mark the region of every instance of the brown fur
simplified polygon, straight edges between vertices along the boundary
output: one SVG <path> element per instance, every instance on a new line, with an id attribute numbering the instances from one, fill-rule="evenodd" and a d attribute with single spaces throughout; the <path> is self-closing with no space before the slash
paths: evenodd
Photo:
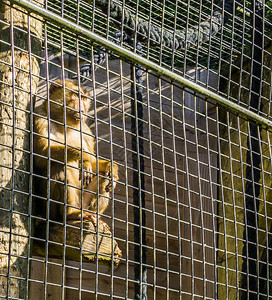
<path id="1" fill-rule="evenodd" d="M 66 213 L 67 219 L 79 219 L 81 216 L 81 208 L 85 210 L 90 210 L 96 212 L 98 207 L 99 213 L 103 213 L 108 205 L 110 191 L 115 187 L 115 182 L 111 184 L 111 172 L 115 181 L 118 180 L 118 165 L 104 160 L 98 160 L 98 171 L 94 148 L 95 143 L 90 129 L 87 125 L 83 114 L 87 108 L 87 94 L 82 88 L 80 91 L 81 98 L 78 93 L 78 85 L 73 81 L 65 80 L 65 100 L 66 114 L 64 114 L 64 99 L 62 81 L 58 81 L 50 86 L 49 96 L 50 100 L 49 113 L 47 100 L 35 110 L 34 131 L 34 152 L 39 155 L 35 155 L 35 165 L 44 175 L 48 175 L 48 165 L 50 165 L 50 200 L 50 214 L 49 218 L 55 220 L 61 217 L 64 219 L 64 207 L 66 207 Z M 89 218 L 95 223 L 95 216 L 87 211 L 83 211 L 83 217 Z M 87 189 L 81 198 L 82 176 L 84 181 L 83 187 Z M 97 172 L 102 175 L 99 177 L 99 189 L 97 185 Z M 50 119 L 50 135 L 48 131 L 48 119 Z M 81 161 L 83 161 L 83 177 L 81 173 Z M 50 164 L 48 163 L 49 151 L 50 149 Z M 67 168 L 65 168 L 65 155 L 67 162 Z M 65 116 L 66 115 L 66 126 L 64 126 Z M 82 125 L 82 134 L 79 132 Z M 66 186 L 67 181 L 67 193 L 65 193 Z M 97 192 L 100 196 L 97 200 Z"/>

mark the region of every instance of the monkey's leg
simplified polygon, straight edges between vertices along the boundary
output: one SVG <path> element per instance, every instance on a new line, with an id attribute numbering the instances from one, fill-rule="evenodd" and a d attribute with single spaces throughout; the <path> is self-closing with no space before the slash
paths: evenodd
<path id="1" fill-rule="evenodd" d="M 99 213 L 103 213 L 106 208 L 107 208 L 109 200 L 109 193 L 105 188 L 108 184 L 108 180 L 107 178 L 103 178 L 99 176 L 99 188 L 98 190 L 97 180 L 97 176 L 94 176 L 90 184 L 85 188 L 89 191 L 84 191 L 84 197 L 83 197 L 85 205 L 87 205 L 89 209 L 95 212 L 97 211 L 97 206 L 99 210 Z M 99 192 L 99 196 L 98 198 L 98 194 Z"/>
<path id="2" fill-rule="evenodd" d="M 79 171 L 71 168 L 68 168 L 67 173 L 67 184 L 68 182 L 67 191 L 67 219 L 70 220 L 80 220 L 82 217 L 91 221 L 96 228 L 97 224 L 97 220 L 95 214 L 94 214 L 90 212 L 80 210 L 81 206 L 84 209 L 88 209 L 87 205 L 85 203 L 83 197 L 83 203 L 81 203 L 81 182 L 79 179 Z"/>
<path id="3" fill-rule="evenodd" d="M 106 177 L 105 179 L 100 182 L 100 180 L 99 179 L 99 184 L 101 184 L 102 192 L 100 193 L 104 194 L 106 192 L 111 192 L 114 187 L 115 189 L 116 181 L 119 179 L 118 174 L 118 167 L 116 163 L 111 164 L 111 162 L 104 160 L 99 160 L 98 162 L 98 166 L 99 174 L 100 174 Z M 96 164 L 97 163 L 93 164 L 93 168 L 94 172 L 97 172 L 97 168 Z M 113 176 L 114 182 L 112 183 L 111 179 Z M 102 176 L 101 177 L 103 180 Z"/>
<path id="4" fill-rule="evenodd" d="M 84 191 L 84 202 L 92 212 L 97 212 L 97 207 L 98 209 L 99 214 L 103 213 L 107 207 L 108 206 L 110 193 L 106 189 L 106 188 L 109 184 L 109 180 L 108 178 L 104 178 L 101 176 L 97 179 L 97 176 L 95 176 L 87 187 L 88 191 Z M 104 222 L 103 221 L 104 226 L 105 226 L 109 229 L 110 229 L 108 225 Z M 99 185 L 97 185 L 97 180 L 100 180 L 99 181 Z"/>

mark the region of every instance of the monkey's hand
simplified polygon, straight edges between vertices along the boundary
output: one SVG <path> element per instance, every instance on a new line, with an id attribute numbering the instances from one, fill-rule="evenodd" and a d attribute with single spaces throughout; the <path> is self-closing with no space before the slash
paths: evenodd
<path id="1" fill-rule="evenodd" d="M 102 190 L 104 190 L 106 192 L 110 192 L 114 189 L 116 185 L 116 181 L 119 179 L 118 174 L 118 167 L 115 163 L 111 164 L 111 162 L 108 162 L 106 168 L 105 167 L 105 172 L 103 175 L 108 178 L 106 178 L 102 181 L 101 186 L 102 184 Z M 112 178 L 113 176 L 113 180 L 112 182 Z"/>
<path id="2" fill-rule="evenodd" d="M 92 165 L 90 161 L 83 161 L 83 185 L 86 186 L 91 182 L 92 178 Z M 80 180 L 81 178 L 81 173 L 80 175 Z"/>

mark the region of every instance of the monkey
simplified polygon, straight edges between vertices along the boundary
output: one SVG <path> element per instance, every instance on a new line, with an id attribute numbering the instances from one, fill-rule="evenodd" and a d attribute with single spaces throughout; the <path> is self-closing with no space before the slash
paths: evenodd
<path id="1" fill-rule="evenodd" d="M 77 82 L 70 80 L 64 80 L 64 88 L 62 80 L 58 80 L 49 86 L 49 103 L 45 101 L 35 109 L 34 122 L 34 159 L 35 169 L 45 176 L 50 178 L 50 219 L 57 220 L 61 218 L 64 220 L 66 215 L 67 220 L 78 220 L 82 217 L 91 221 L 97 227 L 97 220 L 96 213 L 98 208 L 99 215 L 103 213 L 108 206 L 110 193 L 115 187 L 118 176 L 118 165 L 102 159 L 96 159 L 95 152 L 95 142 L 91 130 L 87 124 L 85 114 L 88 108 L 87 101 L 87 92 L 81 88 L 79 89 Z M 81 195 L 81 190 L 82 184 L 84 189 L 82 198 Z M 40 187 L 46 190 L 46 186 L 42 187 Z M 113 183 L 110 181 L 113 176 Z"/>

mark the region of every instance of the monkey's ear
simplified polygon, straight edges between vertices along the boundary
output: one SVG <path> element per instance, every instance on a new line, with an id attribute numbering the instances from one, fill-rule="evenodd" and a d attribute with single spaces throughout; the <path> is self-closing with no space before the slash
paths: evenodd
<path id="1" fill-rule="evenodd" d="M 58 80 L 53 83 L 51 83 L 49 90 L 49 95 L 52 95 L 58 88 L 62 88 L 59 86 L 62 85 L 62 80 Z"/>

